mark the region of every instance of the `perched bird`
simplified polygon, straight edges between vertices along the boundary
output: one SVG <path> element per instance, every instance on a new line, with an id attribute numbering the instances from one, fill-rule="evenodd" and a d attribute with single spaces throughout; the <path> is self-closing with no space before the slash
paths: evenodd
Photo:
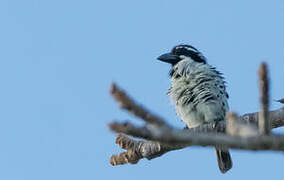
<path id="1" fill-rule="evenodd" d="M 227 100 L 229 97 L 226 91 L 225 81 L 221 73 L 207 63 L 206 58 L 195 48 L 193 46 L 181 44 L 174 47 L 170 53 L 163 54 L 156 59 L 171 64 L 170 76 L 171 82 L 171 86 L 168 91 L 172 101 L 175 105 L 176 112 L 180 117 L 182 121 L 186 124 L 188 128 L 193 128 L 205 123 L 216 122 L 224 120 L 226 113 L 229 109 Z M 223 148 L 222 150 L 215 146 L 217 157 L 218 165 L 221 172 L 224 173 L 231 169 L 232 163 L 229 151 Z"/>

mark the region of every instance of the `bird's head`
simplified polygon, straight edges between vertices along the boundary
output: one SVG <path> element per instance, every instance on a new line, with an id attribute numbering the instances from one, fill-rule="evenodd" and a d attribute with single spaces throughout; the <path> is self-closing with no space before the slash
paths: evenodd
<path id="1" fill-rule="evenodd" d="M 160 56 L 157 59 L 164 62 L 169 63 L 174 66 L 176 64 L 180 61 L 184 59 L 189 58 L 196 62 L 201 63 L 206 63 L 206 59 L 197 49 L 192 46 L 183 44 L 173 47 L 170 53 L 167 53 Z"/>

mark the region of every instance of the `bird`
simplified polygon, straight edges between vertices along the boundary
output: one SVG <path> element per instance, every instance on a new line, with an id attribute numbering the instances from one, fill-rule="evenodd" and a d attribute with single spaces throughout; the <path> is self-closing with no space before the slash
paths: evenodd
<path id="1" fill-rule="evenodd" d="M 186 125 L 186 128 L 193 128 L 208 123 L 217 123 L 224 120 L 226 113 L 229 109 L 228 100 L 229 96 L 226 90 L 226 83 L 223 76 L 223 73 L 219 72 L 216 68 L 208 64 L 206 59 L 201 52 L 191 45 L 183 44 L 175 45 L 170 52 L 163 54 L 157 58 L 160 61 L 171 64 L 171 68 L 169 73 L 171 84 L 167 94 L 169 95 L 172 103 L 175 104 L 175 112 Z M 232 168 L 232 162 L 229 150 L 225 147 L 215 147 L 218 165 L 221 172 L 225 173 Z"/>

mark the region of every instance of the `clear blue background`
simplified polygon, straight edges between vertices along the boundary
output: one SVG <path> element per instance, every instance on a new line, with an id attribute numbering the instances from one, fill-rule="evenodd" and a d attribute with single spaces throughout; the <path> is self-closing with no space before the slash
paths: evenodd
<path id="1" fill-rule="evenodd" d="M 157 61 L 156 57 L 180 43 L 192 44 L 204 53 L 210 63 L 224 73 L 228 82 L 229 102 L 231 108 L 241 114 L 258 110 L 257 69 L 261 61 L 268 61 L 272 81 L 271 99 L 283 98 L 284 34 L 284 2 L 279 0 L 263 1 L 208 1 L 170 0 L 142 1 L 125 0 L 115 1 L 84 0 L 78 1 L 68 0 L 0 0 L 0 7 L 0 129 L 0 180 L 19 180 L 106 179 L 135 179 L 139 180 L 152 179 L 250 179 L 284 178 L 282 173 L 284 158 L 283 153 L 267 152 L 257 152 L 232 150 L 234 168 L 224 176 L 218 171 L 214 148 L 190 147 L 186 149 L 169 153 L 160 158 L 150 161 L 143 159 L 136 165 L 127 165 L 114 167 L 109 164 L 109 156 L 123 151 L 115 144 L 115 134 L 109 131 L 107 124 L 114 120 L 130 120 L 135 123 L 142 124 L 137 119 L 120 110 L 109 94 L 110 83 L 115 81 L 139 102 L 166 118 L 175 127 L 181 128 L 184 126 L 176 116 L 166 94 L 169 83 L 168 76 L 169 66 Z M 278 103 L 272 102 L 272 110 L 282 106 Z"/>

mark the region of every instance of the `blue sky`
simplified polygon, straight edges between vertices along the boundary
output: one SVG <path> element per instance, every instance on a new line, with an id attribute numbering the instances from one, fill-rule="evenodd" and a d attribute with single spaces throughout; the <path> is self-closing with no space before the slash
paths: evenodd
<path id="1" fill-rule="evenodd" d="M 276 178 L 280 179 L 283 175 L 281 171 L 284 158 L 282 153 L 268 152 L 256 152 L 231 150 L 234 163 L 234 168 L 224 176 L 218 171 L 214 148 L 190 147 L 186 149 L 169 153 L 152 161 L 142 160 L 136 165 L 128 165 L 113 167 L 109 164 L 109 156 L 122 151 L 115 144 L 115 134 L 108 130 L 107 124 L 114 120 L 122 121 L 129 120 L 134 123 L 141 124 L 137 119 L 118 109 L 116 104 L 109 95 L 109 87 L 111 82 L 115 81 L 139 102 L 165 118 L 175 127 L 182 128 L 183 125 L 175 114 L 166 94 L 169 83 L 168 76 L 169 66 L 157 61 L 156 57 L 180 43 L 187 43 L 195 46 L 207 57 L 208 62 L 224 73 L 228 84 L 229 99 L 230 108 L 241 114 L 258 110 L 257 69 L 261 61 L 268 61 L 271 79 L 271 99 L 283 98 L 283 63 L 284 2 L 279 0 L 263 1 L 192 1 L 179 0 L 133 1 L 127 0 L 115 1 L 83 0 L 79 1 L 55 0 L 44 1 L 36 0 L 0 0 L 0 84 L 0 118 L 0 179 L 10 180 L 65 179 L 135 179 L 139 180 L 159 178 L 164 179 L 203 179 L 208 178 L 231 179 L 252 178 L 259 179 Z M 272 101 L 271 109 L 275 109 L 282 106 Z"/>

